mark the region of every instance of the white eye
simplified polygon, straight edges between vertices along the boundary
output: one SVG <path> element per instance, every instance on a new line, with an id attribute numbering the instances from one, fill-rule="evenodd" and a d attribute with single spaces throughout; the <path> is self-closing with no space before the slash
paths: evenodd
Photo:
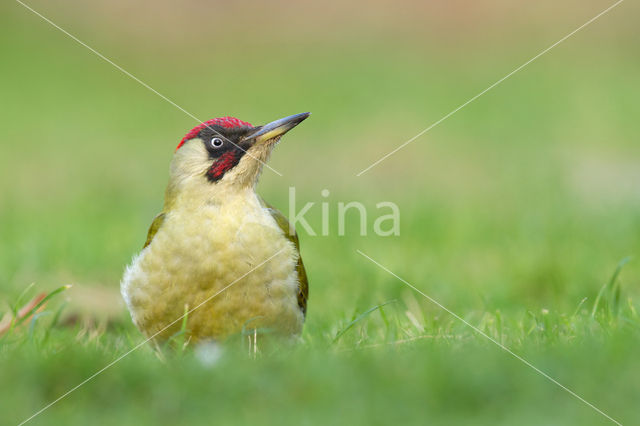
<path id="1" fill-rule="evenodd" d="M 218 137 L 211 139 L 211 144 L 214 148 L 218 148 L 222 147 L 223 143 L 223 140 L 220 138 L 216 138 Z"/>

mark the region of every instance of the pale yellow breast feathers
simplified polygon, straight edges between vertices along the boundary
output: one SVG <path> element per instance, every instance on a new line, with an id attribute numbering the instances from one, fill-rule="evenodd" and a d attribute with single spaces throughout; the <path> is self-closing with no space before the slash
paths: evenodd
<path id="1" fill-rule="evenodd" d="M 148 337 L 183 315 L 185 303 L 192 309 L 206 300 L 211 299 L 189 315 L 188 327 L 194 338 L 222 338 L 241 331 L 249 322 L 251 327 L 265 327 L 287 335 L 298 335 L 302 329 L 303 317 L 297 302 L 298 280 L 295 266 L 299 256 L 294 246 L 287 240 L 267 210 L 263 208 L 252 188 L 216 194 L 220 199 L 210 193 L 205 197 L 199 192 L 211 189 L 195 186 L 182 190 L 150 245 L 141 252 L 127 269 L 122 284 L 122 292 L 134 321 Z M 172 327 L 160 335 L 166 337 L 176 330 Z M 264 265 L 256 267 L 271 257 Z"/>

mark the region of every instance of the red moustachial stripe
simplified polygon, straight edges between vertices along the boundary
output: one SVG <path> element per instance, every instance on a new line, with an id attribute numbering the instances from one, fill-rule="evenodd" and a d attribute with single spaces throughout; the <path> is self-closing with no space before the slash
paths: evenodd
<path id="1" fill-rule="evenodd" d="M 209 126 L 218 125 L 226 128 L 241 127 L 246 126 L 253 127 L 250 123 L 240 120 L 234 117 L 225 117 L 215 118 L 207 121 L 195 127 L 188 132 L 182 139 L 176 149 L 177 150 L 188 140 L 195 138 L 199 133 L 203 129 Z"/>
<path id="2" fill-rule="evenodd" d="M 237 164 L 239 155 L 238 155 L 237 151 L 228 151 L 220 156 L 220 157 L 211 167 L 208 172 L 211 178 L 215 180 L 220 179 L 228 170 L 232 168 Z"/>

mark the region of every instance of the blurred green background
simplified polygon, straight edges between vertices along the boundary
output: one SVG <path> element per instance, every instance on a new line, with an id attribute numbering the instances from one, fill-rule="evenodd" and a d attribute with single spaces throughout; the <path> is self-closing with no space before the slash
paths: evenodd
<path id="1" fill-rule="evenodd" d="M 269 163 L 284 176 L 265 170 L 258 191 L 287 215 L 289 187 L 295 187 L 298 206 L 315 201 L 307 220 L 320 231 L 320 202 L 328 202 L 332 211 L 329 236 L 300 235 L 311 288 L 309 310 L 302 344 L 293 351 L 251 360 L 242 348 L 230 349 L 213 368 L 204 367 L 192 350 L 163 362 L 146 346 L 34 419 L 32 424 L 159 424 L 191 423 L 322 424 L 608 424 L 606 418 L 516 360 L 355 252 L 358 248 L 516 352 L 620 422 L 638 423 L 640 386 L 638 301 L 640 297 L 640 192 L 638 4 L 626 1 L 362 176 L 356 174 L 612 4 L 604 1 L 534 2 L 294 2 L 48 2 L 37 0 L 27 4 L 202 120 L 230 114 L 258 125 L 297 112 L 311 111 L 313 116 L 284 139 Z M 0 296 L 2 314 L 32 282 L 32 293 L 47 292 L 67 283 L 75 286 L 46 308 L 53 311 L 65 300 L 62 320 L 48 328 L 53 314 L 18 330 L 0 342 L 0 424 L 17 424 L 141 341 L 120 300 L 118 286 L 125 265 L 140 248 L 152 218 L 161 208 L 169 161 L 181 136 L 198 123 L 14 1 L 0 5 Z M 400 236 L 380 237 L 371 232 L 380 201 L 394 201 L 401 210 Z M 339 202 L 360 201 L 369 209 L 368 236 L 360 237 L 358 217 L 348 216 L 346 237 L 337 236 L 336 207 Z M 599 290 L 626 256 L 630 256 L 606 302 L 593 308 Z M 365 311 L 387 301 L 395 301 L 360 318 Z"/>

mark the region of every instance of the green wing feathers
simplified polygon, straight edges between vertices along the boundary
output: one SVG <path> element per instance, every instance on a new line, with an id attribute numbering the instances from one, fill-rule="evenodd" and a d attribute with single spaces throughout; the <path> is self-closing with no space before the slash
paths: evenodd
<path id="1" fill-rule="evenodd" d="M 159 213 L 154 219 L 148 231 L 148 233 L 146 241 L 143 247 L 143 249 L 147 247 L 151 242 L 164 221 L 165 217 L 165 213 Z"/>
<path id="2" fill-rule="evenodd" d="M 290 224 L 288 220 L 281 212 L 261 198 L 259 199 L 263 205 L 270 213 L 284 234 L 286 238 L 294 244 L 297 252 L 298 252 L 298 259 L 296 267 L 299 282 L 298 299 L 298 303 L 301 310 L 306 315 L 308 295 L 308 280 L 302 259 L 300 255 L 299 239 L 294 227 Z"/>

